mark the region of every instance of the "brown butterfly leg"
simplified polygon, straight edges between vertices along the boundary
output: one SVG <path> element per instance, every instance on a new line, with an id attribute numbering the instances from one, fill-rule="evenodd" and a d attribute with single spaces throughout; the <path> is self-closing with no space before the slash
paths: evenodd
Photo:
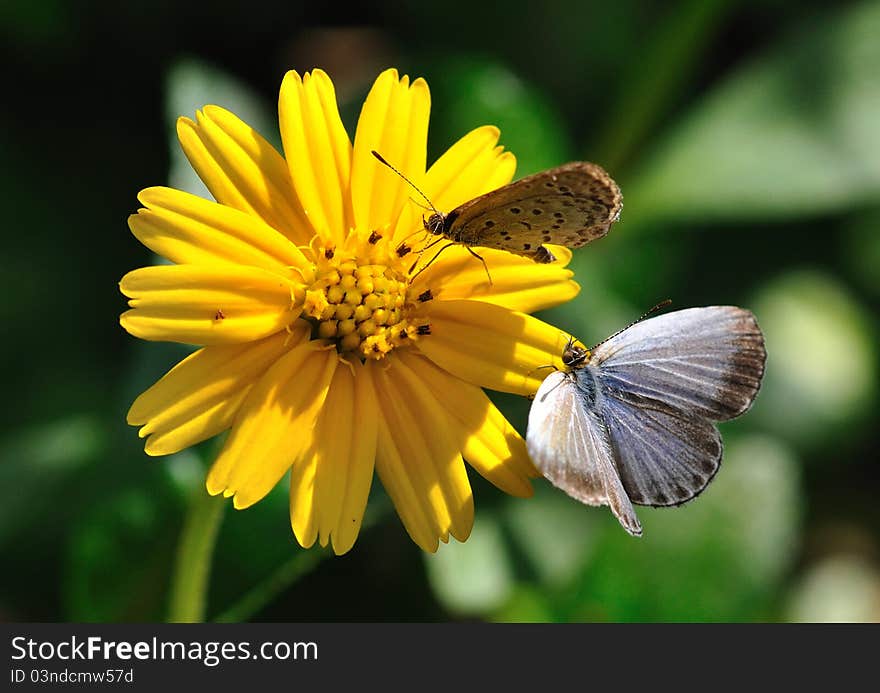
<path id="1" fill-rule="evenodd" d="M 410 277 L 409 281 L 411 284 L 414 279 L 431 265 L 439 256 L 444 250 L 457 244 L 453 242 L 450 242 L 441 248 L 420 270 Z M 431 246 L 444 239 L 442 237 L 425 248 L 431 247 Z M 416 262 L 412 265 L 409 271 L 412 272 L 418 262 L 418 258 Z M 420 252 L 424 252 L 424 250 Z"/>
<path id="2" fill-rule="evenodd" d="M 493 286 L 493 282 L 489 273 L 488 267 L 484 259 L 478 254 L 469 247 L 465 245 L 465 247 L 471 255 L 480 260 L 483 265 L 485 271 L 487 275 L 489 286 L 491 287 Z"/>
<path id="3" fill-rule="evenodd" d="M 423 253 L 430 248 L 439 243 L 445 240 L 449 240 L 444 237 L 440 237 L 430 243 L 420 250 L 418 252 L 416 259 L 410 267 L 408 271 L 410 273 L 414 270 L 420 260 Z M 430 262 L 423 269 L 423 270 L 439 255 L 439 251 Z M 443 249 L 441 247 L 441 252 Z"/>

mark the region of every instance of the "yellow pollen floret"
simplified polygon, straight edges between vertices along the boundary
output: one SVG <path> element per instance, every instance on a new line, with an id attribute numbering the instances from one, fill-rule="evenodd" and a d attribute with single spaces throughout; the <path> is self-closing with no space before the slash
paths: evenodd
<path id="1" fill-rule="evenodd" d="M 420 334 L 419 329 L 424 320 L 408 318 L 407 305 L 418 306 L 417 300 L 407 301 L 407 276 L 393 266 L 391 259 L 381 254 L 385 244 L 381 243 L 351 254 L 351 245 L 336 249 L 328 258 L 324 252 L 315 253 L 314 279 L 305 291 L 302 316 L 314 323 L 313 334 L 318 338 L 335 342 L 339 353 L 355 352 L 363 359 L 382 359 L 395 348 L 406 346 L 417 340 Z M 362 265 L 352 258 L 352 254 L 364 260 Z"/>

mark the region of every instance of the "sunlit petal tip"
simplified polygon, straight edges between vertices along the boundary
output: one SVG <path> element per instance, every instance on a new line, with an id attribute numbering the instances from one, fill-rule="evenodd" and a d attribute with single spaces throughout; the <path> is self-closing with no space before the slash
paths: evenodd
<path id="1" fill-rule="evenodd" d="M 375 80 L 374 85 L 382 81 L 399 81 L 399 73 L 396 67 L 390 67 L 382 71 Z"/>
<path id="2" fill-rule="evenodd" d="M 285 88 L 289 88 L 297 84 L 302 84 L 302 78 L 299 73 L 295 70 L 288 70 L 285 74 L 282 80 L 282 84 L 281 88 L 282 92 Z"/>
<path id="3" fill-rule="evenodd" d="M 573 256 L 571 249 L 564 246 L 549 244 L 545 244 L 547 248 L 556 258 L 553 264 L 556 265 L 565 267 L 569 264 Z"/>
<path id="4" fill-rule="evenodd" d="M 195 129 L 198 127 L 197 122 L 190 117 L 181 115 L 175 121 L 176 130 L 179 136 L 181 135 L 181 131 L 185 131 L 189 129 Z M 196 115 L 198 115 L 198 111 L 196 111 Z"/>
<path id="5" fill-rule="evenodd" d="M 145 445 L 144 450 L 148 456 L 153 457 L 165 456 L 180 451 L 175 449 L 169 449 L 158 444 L 154 444 L 148 441 Z"/>
<path id="6" fill-rule="evenodd" d="M 261 499 L 261 497 L 246 496 L 240 492 L 235 492 L 233 496 L 233 507 L 237 510 L 242 510 L 250 507 Z"/>

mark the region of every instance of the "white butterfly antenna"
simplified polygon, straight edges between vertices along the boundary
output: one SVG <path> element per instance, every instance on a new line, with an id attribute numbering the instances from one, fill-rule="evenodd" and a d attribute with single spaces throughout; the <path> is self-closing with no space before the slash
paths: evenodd
<path id="1" fill-rule="evenodd" d="M 672 304 L 672 299 L 665 299 L 651 308 L 641 316 L 622 329 L 607 337 L 589 349 L 590 352 L 594 352 L 598 347 L 616 337 L 653 314 L 658 311 Z"/>
<path id="2" fill-rule="evenodd" d="M 435 214 L 442 215 L 436 208 L 424 192 L 419 188 L 405 175 L 381 156 L 377 151 L 371 150 L 372 155 L 380 162 L 390 169 L 406 182 L 427 202 L 429 207 Z"/>

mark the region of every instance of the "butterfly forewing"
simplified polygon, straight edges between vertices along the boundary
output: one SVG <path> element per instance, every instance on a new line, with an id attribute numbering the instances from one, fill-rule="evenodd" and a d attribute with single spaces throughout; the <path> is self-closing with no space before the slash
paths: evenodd
<path id="1" fill-rule="evenodd" d="M 604 388 L 660 401 L 674 408 L 717 421 L 727 420 L 744 412 L 751 404 L 760 386 L 766 358 L 763 337 L 752 312 L 732 306 L 715 306 L 680 310 L 643 321 L 596 347 L 589 362 L 598 367 L 598 378 Z"/>
<path id="2" fill-rule="evenodd" d="M 529 453 L 535 465 L 548 480 L 574 498 L 589 505 L 608 505 L 625 529 L 633 535 L 641 535 L 641 526 L 615 467 L 605 425 L 578 388 L 571 373 L 556 372 L 546 378 L 537 392 L 530 411 L 526 441 Z"/>
<path id="3" fill-rule="evenodd" d="M 451 240 L 467 245 L 499 249 L 545 261 L 551 260 L 553 255 L 539 249 L 546 243 L 576 248 L 605 235 L 619 216 L 622 206 L 622 196 L 617 185 L 600 166 L 586 162 L 573 162 L 522 179 L 463 204 L 445 216 L 444 233 Z"/>

